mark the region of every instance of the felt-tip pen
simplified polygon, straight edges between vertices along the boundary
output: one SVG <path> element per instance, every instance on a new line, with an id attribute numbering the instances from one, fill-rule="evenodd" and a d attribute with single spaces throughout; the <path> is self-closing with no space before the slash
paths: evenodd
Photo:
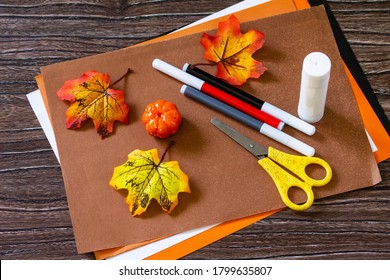
<path id="1" fill-rule="evenodd" d="M 238 121 L 254 129 L 262 134 L 299 152 L 307 156 L 313 156 L 315 153 L 315 149 L 303 142 L 275 128 L 252 117 L 210 96 L 203 93 L 198 90 L 193 88 L 186 85 L 183 85 L 180 91 L 186 96 L 203 104 Z"/>
<path id="2" fill-rule="evenodd" d="M 243 101 L 225 92 L 186 72 L 182 70 L 159 59 L 154 59 L 152 63 L 152 67 L 178 80 L 219 100 L 247 114 L 280 130 L 284 127 L 284 123 L 277 118 L 270 114 L 264 111 L 254 107 Z"/>
<path id="3" fill-rule="evenodd" d="M 183 65 L 183 70 L 192 75 L 221 90 L 271 115 L 279 119 L 286 124 L 308 135 L 313 135 L 315 132 L 315 127 L 312 125 L 275 106 L 260 99 L 215 77 L 212 75 L 198 68 L 187 63 Z"/>

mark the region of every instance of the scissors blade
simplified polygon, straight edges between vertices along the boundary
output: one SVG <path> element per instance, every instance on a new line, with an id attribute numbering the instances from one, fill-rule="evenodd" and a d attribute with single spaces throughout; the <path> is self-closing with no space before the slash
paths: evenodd
<path id="1" fill-rule="evenodd" d="M 262 158 L 268 154 L 268 149 L 252 140 L 243 135 L 229 126 L 225 123 L 221 121 L 216 118 L 212 118 L 211 123 L 235 141 L 252 154 L 259 159 L 261 159 Z"/>

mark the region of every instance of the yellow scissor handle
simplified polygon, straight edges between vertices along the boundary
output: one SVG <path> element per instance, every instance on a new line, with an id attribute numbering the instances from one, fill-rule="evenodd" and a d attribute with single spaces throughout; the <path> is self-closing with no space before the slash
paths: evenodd
<path id="1" fill-rule="evenodd" d="M 311 186 L 298 179 L 287 172 L 269 158 L 264 158 L 258 161 L 258 162 L 272 178 L 279 192 L 281 198 L 285 205 L 294 210 L 301 211 L 308 209 L 312 205 L 314 201 L 314 194 Z M 288 192 L 291 187 L 297 187 L 301 189 L 306 193 L 307 197 L 307 201 L 303 204 L 297 204 L 291 201 L 289 197 Z"/>
<path id="2" fill-rule="evenodd" d="M 274 161 L 281 165 L 296 175 L 308 184 L 312 186 L 317 187 L 323 186 L 329 183 L 332 177 L 332 170 L 329 164 L 324 160 L 320 158 L 316 157 L 300 156 L 288 154 L 271 147 L 269 147 L 268 153 L 268 157 Z M 324 168 L 326 173 L 325 178 L 317 180 L 310 177 L 306 172 L 306 167 L 311 164 L 318 165 Z"/>
<path id="3" fill-rule="evenodd" d="M 290 208 L 294 210 L 300 211 L 308 209 L 314 203 L 314 194 L 312 190 L 312 186 L 322 186 L 328 183 L 332 176 L 332 171 L 328 163 L 319 158 L 311 157 L 298 156 L 287 154 L 270 147 L 269 150 L 268 157 L 258 161 L 259 165 L 263 167 L 272 178 L 276 185 L 283 202 Z M 323 167 L 326 171 L 326 177 L 320 180 L 316 180 L 308 176 L 305 170 L 306 166 L 311 164 L 317 164 Z M 303 204 L 297 204 L 291 201 L 289 197 L 288 192 L 291 187 L 297 187 L 303 190 L 307 196 L 307 201 Z M 278 163 L 302 179 L 302 181 L 289 173 L 277 164 Z"/>

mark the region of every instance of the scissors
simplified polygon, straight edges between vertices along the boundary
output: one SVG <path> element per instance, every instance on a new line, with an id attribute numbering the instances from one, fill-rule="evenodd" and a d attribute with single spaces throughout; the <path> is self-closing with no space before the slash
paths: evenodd
<path id="1" fill-rule="evenodd" d="M 314 203 L 314 195 L 312 187 L 320 187 L 328 184 L 332 177 L 332 170 L 329 164 L 321 158 L 316 157 L 298 156 L 285 153 L 278 150 L 272 147 L 266 148 L 252 140 L 241 134 L 223 122 L 215 118 L 211 118 L 211 123 L 255 156 L 258 160 L 258 164 L 263 167 L 273 180 L 285 205 L 294 210 L 301 211 L 308 209 Z M 291 187 L 297 187 L 304 191 L 307 196 L 307 201 L 302 204 L 297 204 L 291 201 L 288 192 Z M 324 167 L 326 174 L 324 178 L 317 180 L 310 177 L 305 170 L 307 166 L 312 164 Z M 285 169 L 289 170 L 290 172 L 286 171 Z"/>

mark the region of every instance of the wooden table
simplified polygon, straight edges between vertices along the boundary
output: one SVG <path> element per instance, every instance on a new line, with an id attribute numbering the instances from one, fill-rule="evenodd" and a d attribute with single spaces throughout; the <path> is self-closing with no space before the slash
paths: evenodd
<path id="1" fill-rule="evenodd" d="M 238 2 L 234 0 L 215 1 L 211 0 L 166 0 L 156 1 L 140 0 L 118 1 L 111 0 L 55 1 L 22 0 L 18 1 L 0 0 L 0 218 L 0 259 L 94 259 L 93 254 L 77 254 L 60 167 L 40 126 L 26 98 L 26 94 L 37 88 L 34 79 L 41 66 L 118 49 L 146 40 L 177 28 Z M 390 160 L 378 164 L 384 181 L 376 186 L 316 201 L 315 205 L 309 211 L 302 213 L 284 210 L 185 257 L 187 259 L 390 259 Z M 387 115 L 390 115 L 390 22 L 388 1 L 351 1 L 333 0 L 330 5 Z"/>

